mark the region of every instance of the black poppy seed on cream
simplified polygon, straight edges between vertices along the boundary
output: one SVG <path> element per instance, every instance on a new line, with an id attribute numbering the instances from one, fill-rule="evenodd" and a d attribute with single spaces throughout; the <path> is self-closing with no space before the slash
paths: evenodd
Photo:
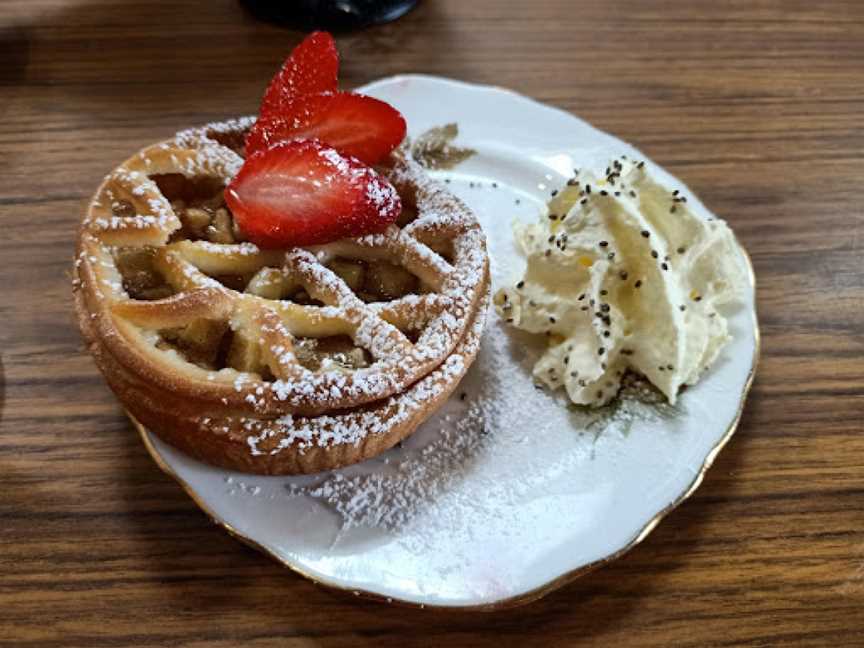
<path id="1" fill-rule="evenodd" d="M 607 243 L 609 242 L 604 240 L 599 242 L 599 246 L 602 248 L 604 248 L 608 247 L 609 243 Z"/>
<path id="2" fill-rule="evenodd" d="M 659 254 L 656 250 L 652 250 L 651 252 L 651 256 L 655 259 L 659 258 Z"/>
<path id="3" fill-rule="evenodd" d="M 642 280 L 637 280 L 634 285 L 635 288 L 640 288 L 642 284 Z"/>
<path id="4" fill-rule="evenodd" d="M 517 289 L 520 289 L 524 287 L 524 281 L 519 281 L 516 285 Z"/>
<path id="5" fill-rule="evenodd" d="M 664 263 L 661 264 L 661 268 L 665 271 L 666 271 L 669 269 L 668 264 L 664 262 Z"/>

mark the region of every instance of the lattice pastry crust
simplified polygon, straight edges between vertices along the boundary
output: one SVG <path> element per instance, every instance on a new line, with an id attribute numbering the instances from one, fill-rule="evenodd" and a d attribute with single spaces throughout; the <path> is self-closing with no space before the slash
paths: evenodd
<path id="1" fill-rule="evenodd" d="M 398 190 L 406 209 L 400 222 L 382 233 L 303 249 L 263 250 L 240 239 L 220 192 L 243 164 L 238 151 L 251 120 L 244 119 L 179 133 L 173 140 L 145 148 L 108 175 L 91 202 L 79 234 L 75 271 L 76 300 L 81 328 L 100 367 L 128 410 L 160 436 L 205 461 L 252 472 L 287 473 L 315 471 L 357 461 L 385 449 L 412 431 L 442 398 L 400 409 L 399 398 L 425 381 L 446 397 L 473 358 L 485 314 L 489 267 L 482 230 L 469 210 L 399 150 L 381 171 Z"/>

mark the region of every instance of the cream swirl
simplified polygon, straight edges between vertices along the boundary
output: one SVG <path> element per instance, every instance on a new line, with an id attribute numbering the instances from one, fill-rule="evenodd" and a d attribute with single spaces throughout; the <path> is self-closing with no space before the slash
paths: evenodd
<path id="1" fill-rule="evenodd" d="M 574 403 L 593 406 L 603 405 L 617 394 L 623 374 L 629 368 L 647 377 L 673 404 L 682 385 L 694 384 L 715 359 L 730 337 L 726 319 L 716 308 L 734 299 L 747 280 L 733 233 L 723 221 L 699 219 L 690 209 L 685 196 L 665 189 L 648 174 L 643 163 L 634 164 L 624 159 L 614 161 L 602 179 L 584 172 L 573 179 L 550 201 L 548 214 L 537 223 L 515 226 L 514 237 L 528 260 L 525 276 L 512 287 L 500 290 L 495 299 L 497 311 L 506 321 L 519 329 L 548 336 L 548 347 L 534 367 L 535 379 L 553 389 L 563 386 Z"/>

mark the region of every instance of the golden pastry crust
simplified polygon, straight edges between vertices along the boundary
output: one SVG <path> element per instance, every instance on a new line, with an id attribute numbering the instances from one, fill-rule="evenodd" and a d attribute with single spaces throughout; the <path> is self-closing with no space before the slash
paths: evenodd
<path id="1" fill-rule="evenodd" d="M 130 374 L 110 355 L 95 336 L 92 320 L 81 304 L 78 308 L 79 324 L 94 358 L 112 389 L 134 419 L 164 441 L 203 462 L 242 472 L 271 475 L 309 474 L 353 464 L 384 452 L 409 435 L 446 401 L 476 357 L 490 300 L 488 278 L 483 285 L 485 296 L 462 340 L 442 364 L 406 390 L 375 403 L 315 417 L 287 416 L 272 418 L 255 418 L 206 401 L 193 401 L 154 387 Z M 80 291 L 75 294 L 77 303 L 82 299 Z"/>
<path id="2" fill-rule="evenodd" d="M 146 148 L 112 172 L 98 189 L 79 232 L 74 282 L 79 323 L 95 359 L 121 401 L 138 420 L 168 442 L 209 463 L 245 471 L 275 474 L 315 472 L 372 457 L 407 435 L 445 399 L 473 358 L 484 318 L 489 268 L 483 233 L 470 211 L 399 151 L 381 171 L 394 184 L 406 207 L 403 219 L 383 233 L 304 249 L 263 250 L 240 240 L 220 193 L 243 163 L 237 152 L 249 119 L 182 132 L 173 140 Z M 409 405 L 407 395 L 422 385 L 436 394 Z M 203 187 L 212 195 L 193 197 Z"/>

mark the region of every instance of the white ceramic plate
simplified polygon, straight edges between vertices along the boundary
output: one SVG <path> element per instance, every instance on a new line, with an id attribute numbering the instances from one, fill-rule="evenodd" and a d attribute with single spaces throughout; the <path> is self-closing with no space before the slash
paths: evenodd
<path id="1" fill-rule="evenodd" d="M 741 306 L 728 314 L 734 340 L 696 388 L 687 389 L 674 409 L 628 401 L 616 411 L 595 415 L 568 411 L 561 402 L 533 387 L 529 370 L 532 350 L 516 344 L 491 312 L 480 354 L 454 398 L 400 447 L 364 464 L 318 476 L 295 478 L 259 477 L 231 473 L 196 462 L 143 431 L 142 436 L 160 466 L 177 478 L 205 511 L 228 530 L 314 581 L 354 592 L 417 605 L 492 608 L 526 602 L 623 553 L 644 538 L 665 514 L 695 490 L 713 459 L 735 429 L 759 354 L 752 282 Z M 448 122 L 459 123 L 458 144 L 475 149 L 477 154 L 452 171 L 440 174 L 477 213 L 488 236 L 494 288 L 513 280 L 524 264 L 512 245 L 511 221 L 539 218 L 551 189 L 563 184 L 574 167 L 602 170 L 613 156 L 645 157 L 632 147 L 569 114 L 505 90 L 424 76 L 399 76 L 375 82 L 361 90 L 394 104 L 406 117 L 412 136 Z M 662 183 L 683 190 L 700 216 L 711 216 L 682 183 L 648 161 Z M 742 249 L 741 264 L 750 265 Z"/>

